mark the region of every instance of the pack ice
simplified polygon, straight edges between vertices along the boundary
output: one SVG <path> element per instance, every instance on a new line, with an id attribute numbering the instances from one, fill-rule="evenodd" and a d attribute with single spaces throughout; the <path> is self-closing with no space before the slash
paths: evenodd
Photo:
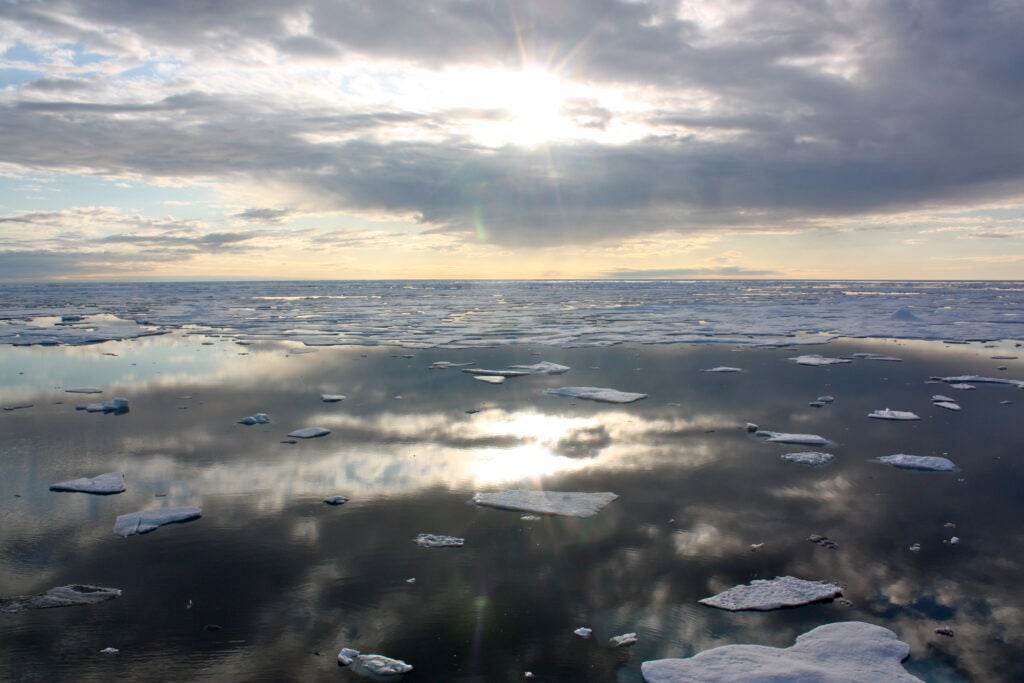
<path id="1" fill-rule="evenodd" d="M 123 472 L 110 472 L 91 477 L 84 477 L 72 480 L 56 483 L 50 486 L 48 490 L 62 492 L 80 492 L 104 495 L 120 493 L 126 490 L 125 481 L 125 476 Z"/>
<path id="2" fill-rule="evenodd" d="M 569 492 L 534 490 L 507 490 L 502 492 L 484 493 L 475 493 L 471 501 L 477 505 L 496 508 L 545 514 L 587 518 L 596 514 L 608 504 L 618 498 L 617 494 L 610 492 Z"/>
<path id="3" fill-rule="evenodd" d="M 838 622 L 820 626 L 799 636 L 792 647 L 782 648 L 744 644 L 728 645 L 704 651 L 690 658 L 653 660 L 641 663 L 641 672 L 646 683 L 681 683 L 695 681 L 706 683 L 730 683 L 737 681 L 756 683 L 774 683 L 784 681 L 795 683 L 847 683 L 852 680 L 861 683 L 916 683 L 921 680 L 910 674 L 900 665 L 907 658 L 910 648 L 891 630 L 863 622 Z"/>
<path id="4" fill-rule="evenodd" d="M 753 432 L 753 436 L 768 442 L 800 445 L 819 446 L 830 446 L 835 445 L 831 441 L 818 435 L 793 433 L 783 433 L 759 429 Z"/>
<path id="5" fill-rule="evenodd" d="M 201 508 L 190 506 L 171 508 L 155 508 L 121 515 L 117 517 L 113 530 L 115 534 L 125 537 L 137 534 L 143 534 L 151 532 L 164 525 L 187 522 L 201 517 Z"/>
<path id="6" fill-rule="evenodd" d="M 875 458 L 868 461 L 905 469 L 946 472 L 955 472 L 960 470 L 950 459 L 938 456 L 922 456 L 910 455 L 901 453 Z"/>
<path id="7" fill-rule="evenodd" d="M 594 387 L 562 387 L 545 389 L 546 394 L 601 402 L 625 404 L 647 398 L 647 394 L 626 392 L 619 391 L 614 389 Z"/>
<path id="8" fill-rule="evenodd" d="M 73 584 L 53 588 L 35 595 L 0 598 L 0 612 L 13 614 L 32 609 L 44 609 L 48 608 L 94 604 L 119 597 L 123 592 L 119 589 L 80 584 Z"/>
<path id="9" fill-rule="evenodd" d="M 753 610 L 763 611 L 798 606 L 834 599 L 842 594 L 842 589 L 837 585 L 821 581 L 811 581 L 788 576 L 784 576 L 768 580 L 754 580 L 749 584 L 735 586 L 721 593 L 698 601 L 702 604 L 730 611 Z"/>

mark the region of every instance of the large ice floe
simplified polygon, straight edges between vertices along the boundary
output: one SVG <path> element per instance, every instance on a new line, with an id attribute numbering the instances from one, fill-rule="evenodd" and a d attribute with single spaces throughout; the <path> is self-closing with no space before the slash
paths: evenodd
<path id="1" fill-rule="evenodd" d="M 833 442 L 821 436 L 812 434 L 792 433 L 784 433 L 758 429 L 753 432 L 753 436 L 767 442 L 799 445 L 818 446 L 834 446 Z"/>
<path id="2" fill-rule="evenodd" d="M 50 486 L 48 490 L 60 492 L 79 492 L 103 495 L 120 493 L 126 490 L 124 472 L 110 472 L 91 477 L 84 477 L 72 480 L 56 483 Z"/>
<path id="3" fill-rule="evenodd" d="M 403 661 L 376 654 L 362 654 L 357 650 L 350 648 L 342 648 L 337 657 L 339 663 L 346 666 L 351 665 L 354 671 L 361 674 L 375 676 L 387 676 L 404 674 L 414 670 L 412 666 Z"/>
<path id="4" fill-rule="evenodd" d="M 0 612 L 13 614 L 28 610 L 94 604 L 119 597 L 123 592 L 119 589 L 80 584 L 73 584 L 53 588 L 35 595 L 0 598 Z"/>
<path id="5" fill-rule="evenodd" d="M 201 517 L 202 513 L 201 508 L 190 506 L 170 508 L 155 508 L 121 515 L 117 517 L 112 532 L 123 537 L 151 532 L 164 525 L 187 522 Z"/>
<path id="6" fill-rule="evenodd" d="M 821 366 L 839 364 L 847 364 L 853 362 L 850 359 L 826 357 L 819 354 L 808 354 L 787 359 L 799 365 L 812 366 Z"/>
<path id="7" fill-rule="evenodd" d="M 815 467 L 822 467 L 831 463 L 835 457 L 833 454 L 818 452 L 796 452 L 781 455 L 780 458 L 785 461 L 806 466 Z"/>
<path id="8" fill-rule="evenodd" d="M 908 657 L 910 648 L 891 630 L 863 622 L 838 622 L 820 626 L 799 636 L 792 647 L 784 648 L 745 644 L 727 645 L 707 650 L 685 659 L 665 659 L 642 662 L 641 670 L 645 683 L 733 683 L 740 680 L 749 683 L 835 683 L 916 683 L 921 680 L 908 673 L 900 663 Z"/>
<path id="9" fill-rule="evenodd" d="M 944 472 L 955 472 L 960 470 L 951 460 L 944 457 L 936 456 L 919 456 L 900 453 L 871 459 L 868 461 L 905 469 Z"/>
<path id="10" fill-rule="evenodd" d="M 546 394 L 601 402 L 625 404 L 647 398 L 647 394 L 626 392 L 608 388 L 590 387 L 558 387 L 544 390 Z"/>
<path id="11" fill-rule="evenodd" d="M 288 433 L 288 437 L 308 439 L 325 436 L 331 433 L 331 430 L 317 426 L 313 426 L 311 427 L 301 428 Z"/>
<path id="12" fill-rule="evenodd" d="M 465 542 L 463 538 L 439 534 L 420 533 L 412 540 L 422 547 L 434 548 L 441 547 L 459 547 L 463 546 Z"/>
<path id="13" fill-rule="evenodd" d="M 471 501 L 480 506 L 553 515 L 587 518 L 596 514 L 608 504 L 618 498 L 617 494 L 610 492 L 570 492 L 521 489 L 487 493 L 475 493 Z"/>
<path id="14" fill-rule="evenodd" d="M 822 581 L 811 581 L 783 575 L 770 580 L 753 580 L 750 584 L 734 586 L 721 593 L 698 601 L 702 604 L 730 611 L 754 610 L 763 611 L 805 605 L 834 599 L 842 594 L 842 589 L 837 585 Z"/>
<path id="15" fill-rule="evenodd" d="M 876 410 L 868 414 L 868 418 L 902 421 L 909 421 L 920 420 L 919 416 L 912 412 L 895 410 L 886 408 Z"/>

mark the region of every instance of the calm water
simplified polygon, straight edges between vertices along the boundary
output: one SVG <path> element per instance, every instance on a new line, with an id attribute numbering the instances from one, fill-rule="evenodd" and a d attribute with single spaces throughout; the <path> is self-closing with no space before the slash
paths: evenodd
<path id="1" fill-rule="evenodd" d="M 27 594 L 74 582 L 123 588 L 122 598 L 98 605 L 0 615 L 0 678 L 18 681 L 91 680 L 361 681 L 334 659 L 343 645 L 402 659 L 416 666 L 406 681 L 518 682 L 528 669 L 541 681 L 640 681 L 640 662 L 742 641 L 787 647 L 795 636 L 823 623 L 859 619 L 891 628 L 912 647 L 908 670 L 932 681 L 1024 680 L 1021 506 L 1024 393 L 1016 388 L 980 385 L 974 392 L 923 383 L 932 375 L 975 373 L 1024 379 L 1024 360 L 992 361 L 1015 346 L 946 345 L 936 342 L 839 341 L 809 349 L 829 356 L 865 351 L 898 355 L 903 363 L 867 362 L 810 369 L 783 360 L 804 351 L 683 345 L 570 349 L 512 346 L 499 349 L 414 350 L 384 347 L 330 347 L 302 356 L 281 341 L 239 346 L 226 339 L 170 335 L 81 347 L 0 348 L 0 406 L 29 402 L 34 407 L 0 413 L 0 595 Z M 832 603 L 764 613 L 726 613 L 696 602 L 734 584 L 785 574 L 840 583 L 852 605 Z M 520 514 L 467 505 L 474 491 L 535 488 L 617 492 L 621 497 L 592 519 L 521 520 Z M 777 456 L 805 448 L 756 442 L 740 428 L 748 420 L 770 430 L 818 433 L 836 441 L 834 464 L 816 470 L 784 462 Z M 492 387 L 455 370 L 427 370 L 434 360 L 473 361 L 486 368 L 547 360 L 573 366 L 563 377 L 522 377 Z M 199 504 L 203 519 L 123 540 L 110 532 L 116 515 L 145 508 Z M 542 395 L 543 388 L 568 385 L 603 386 L 650 394 L 646 401 L 621 407 Z M 50 483 L 113 470 L 126 471 L 128 492 L 106 497 L 48 492 Z M 950 457 L 963 469 L 957 474 L 907 472 L 867 462 L 868 458 L 900 452 Z M 131 413 L 119 416 L 75 412 L 74 405 L 96 399 L 62 391 L 90 384 L 131 400 Z M 421 531 L 466 537 L 461 549 L 423 549 L 411 541 Z M 332 435 L 292 445 L 281 443 L 288 431 L 311 424 L 329 427 Z M 884 407 L 918 412 L 920 423 L 870 421 L 865 414 Z M 957 414 L 929 405 L 934 392 L 955 396 L 964 409 Z M 244 427 L 234 421 L 257 411 L 271 414 L 272 425 Z M 637 645 L 613 650 L 609 636 L 637 631 Z M 810 533 L 825 534 L 841 546 L 831 551 L 805 541 Z M 698 372 L 716 365 L 742 366 L 748 372 L 728 375 Z M 347 505 L 331 508 L 320 500 L 335 493 L 351 497 Z M 322 391 L 348 395 L 342 404 L 321 404 Z M 806 404 L 825 393 L 837 402 L 818 410 Z M 571 633 L 583 624 L 595 630 L 589 642 Z M 933 634 L 940 625 L 954 628 L 955 639 Z M 116 657 L 98 654 L 108 645 L 121 649 Z"/>

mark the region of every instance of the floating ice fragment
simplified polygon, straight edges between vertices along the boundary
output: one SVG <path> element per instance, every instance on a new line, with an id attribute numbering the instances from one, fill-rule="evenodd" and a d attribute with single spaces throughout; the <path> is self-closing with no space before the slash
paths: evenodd
<path id="1" fill-rule="evenodd" d="M 428 367 L 431 369 L 442 369 L 462 367 L 467 367 L 474 364 L 474 361 L 466 362 L 436 361 L 435 361 Z"/>
<path id="2" fill-rule="evenodd" d="M 256 414 L 239 419 L 236 423 L 249 426 L 259 424 L 267 424 L 271 421 L 268 415 L 264 413 L 256 413 Z"/>
<path id="3" fill-rule="evenodd" d="M 915 543 L 908 547 L 908 549 L 912 552 L 918 552 L 922 549 L 919 543 Z"/>
<path id="4" fill-rule="evenodd" d="M 537 490 L 520 490 L 486 493 L 475 493 L 471 502 L 482 506 L 546 514 L 578 517 L 585 518 L 593 516 L 608 504 L 618 498 L 617 494 L 610 492 L 568 492 Z"/>
<path id="5" fill-rule="evenodd" d="M 810 407 L 820 408 L 825 406 L 825 403 L 820 401 L 812 401 L 808 403 L 809 408 Z"/>
<path id="6" fill-rule="evenodd" d="M 745 431 L 752 433 L 756 432 L 760 429 L 757 424 L 747 422 L 744 427 Z"/>
<path id="7" fill-rule="evenodd" d="M 89 478 L 85 477 L 57 483 L 50 486 L 48 490 L 62 492 L 80 492 L 103 495 L 120 493 L 126 490 L 125 483 L 125 476 L 123 472 L 109 472 Z"/>
<path id="8" fill-rule="evenodd" d="M 745 644 L 726 645 L 701 652 L 690 658 L 652 660 L 641 663 L 641 672 L 645 683 L 681 683 L 695 681 L 703 683 L 732 683 L 739 680 L 748 683 L 767 683 L 779 681 L 829 683 L 920 683 L 920 679 L 908 673 L 901 665 L 911 649 L 889 629 L 862 622 L 838 622 L 820 626 L 799 636 L 792 647 L 782 648 Z"/>
<path id="9" fill-rule="evenodd" d="M 122 414 L 129 410 L 129 403 L 128 399 L 121 397 L 116 397 L 109 401 L 100 403 L 95 403 L 83 404 L 76 406 L 76 410 L 81 410 L 92 413 L 98 412 L 109 413 L 115 413 Z"/>
<path id="10" fill-rule="evenodd" d="M 636 632 L 631 632 L 611 637 L 609 640 L 610 644 L 616 647 L 631 645 L 637 642 L 638 638 Z"/>
<path id="11" fill-rule="evenodd" d="M 24 403 L 20 404 L 14 404 L 6 406 L 2 406 L 4 411 L 12 411 L 30 408 L 34 407 L 34 404 L 28 403 Z"/>
<path id="12" fill-rule="evenodd" d="M 960 542 L 960 538 L 956 536 L 952 536 L 949 540 L 950 545 L 955 545 L 959 543 Z"/>
<path id="13" fill-rule="evenodd" d="M 870 418 L 904 421 L 920 420 L 920 417 L 912 412 L 906 411 L 891 410 L 887 408 L 884 409 L 876 410 L 868 414 L 869 419 Z"/>
<path id="14" fill-rule="evenodd" d="M 506 381 L 506 377 L 502 376 L 486 375 L 474 375 L 473 379 L 481 381 L 492 384 L 502 384 Z"/>
<path id="15" fill-rule="evenodd" d="M 73 584 L 52 588 L 40 594 L 0 598 L 0 613 L 8 613 L 13 614 L 28 610 L 94 604 L 119 597 L 123 592 L 119 589 L 80 584 Z"/>
<path id="16" fill-rule="evenodd" d="M 932 403 L 934 406 L 939 407 L 950 410 L 956 411 L 960 411 L 961 407 L 954 402 L 950 401 L 937 401 Z"/>
<path id="17" fill-rule="evenodd" d="M 520 519 L 524 521 L 537 521 L 541 519 L 541 517 L 537 515 L 531 514 L 520 515 Z"/>
<path id="18" fill-rule="evenodd" d="M 943 395 L 934 395 L 930 398 L 933 403 L 944 402 L 948 402 L 953 403 L 956 399 L 951 398 Z"/>
<path id="19" fill-rule="evenodd" d="M 325 403 L 332 403 L 339 402 L 345 400 L 347 396 L 339 394 L 321 394 L 321 401 Z"/>
<path id="20" fill-rule="evenodd" d="M 287 434 L 290 437 L 307 439 L 325 436 L 331 433 L 331 430 L 322 427 L 315 426 L 298 429 Z"/>
<path id="21" fill-rule="evenodd" d="M 582 638 L 590 638 L 592 634 L 592 629 L 587 627 L 579 627 L 573 631 L 574 634 Z"/>
<path id="22" fill-rule="evenodd" d="M 810 581 L 787 576 L 766 580 L 754 580 L 749 584 L 735 586 L 721 593 L 698 601 L 702 604 L 730 611 L 751 610 L 763 611 L 804 605 L 833 599 L 842 594 L 842 589 L 837 585 L 821 581 Z"/>
<path id="23" fill-rule="evenodd" d="M 1016 386 L 1019 388 L 1024 388 L 1024 380 L 1018 380 L 1003 378 L 998 378 L 976 375 L 960 375 L 962 376 L 940 377 L 934 378 L 944 382 L 949 383 L 953 385 L 963 383 L 983 383 L 1004 384 Z"/>
<path id="24" fill-rule="evenodd" d="M 901 358 L 886 355 L 871 353 L 855 353 L 851 356 L 856 359 L 881 361 L 898 362 L 902 362 Z"/>
<path id="25" fill-rule="evenodd" d="M 112 647 L 107 647 L 99 651 L 101 654 L 112 655 L 119 653 L 119 649 Z"/>
<path id="26" fill-rule="evenodd" d="M 434 548 L 439 547 L 460 547 L 464 545 L 464 539 L 457 537 L 437 534 L 421 533 L 413 540 L 422 547 Z"/>
<path id="27" fill-rule="evenodd" d="M 816 401 L 826 404 L 830 404 L 835 401 L 835 397 L 828 395 L 825 395 L 817 397 Z"/>
<path id="28" fill-rule="evenodd" d="M 531 374 L 530 372 L 523 370 L 500 370 L 481 368 L 464 368 L 460 372 L 476 375 L 500 377 L 504 378 L 524 376 Z"/>
<path id="29" fill-rule="evenodd" d="M 87 394 L 98 394 L 103 393 L 103 389 L 93 388 L 72 388 L 64 390 L 66 393 Z"/>
<path id="30" fill-rule="evenodd" d="M 324 499 L 323 502 L 326 504 L 336 506 L 346 503 L 349 499 L 343 496 L 337 495 L 339 496 L 332 496 Z"/>
<path id="31" fill-rule="evenodd" d="M 412 666 L 403 661 L 376 654 L 363 655 L 357 650 L 350 648 L 342 648 L 337 657 L 339 663 L 346 666 L 354 664 L 353 669 L 360 673 L 366 673 L 378 676 L 405 674 L 413 670 Z"/>
<path id="32" fill-rule="evenodd" d="M 821 436 L 810 434 L 786 433 L 782 433 L 765 430 L 756 430 L 753 435 L 768 442 L 802 445 L 821 446 L 830 446 L 835 445 L 831 441 Z"/>
<path id="33" fill-rule="evenodd" d="M 535 678 L 535 675 L 530 671 L 525 671 L 523 675 L 524 680 L 525 679 L 531 679 Z"/>
<path id="34" fill-rule="evenodd" d="M 955 384 L 950 384 L 950 388 L 961 390 L 974 390 L 977 388 L 973 385 L 968 383 L 953 383 Z"/>
<path id="35" fill-rule="evenodd" d="M 904 454 L 893 454 L 872 459 L 868 461 L 905 469 L 947 472 L 955 472 L 960 470 L 953 462 L 946 458 L 937 456 L 920 456 Z"/>
<path id="36" fill-rule="evenodd" d="M 748 547 L 751 552 L 756 552 L 761 550 L 765 547 L 765 543 L 761 542 L 757 543 L 751 544 Z"/>
<path id="37" fill-rule="evenodd" d="M 801 365 L 810 366 L 820 366 L 836 364 L 843 364 L 852 363 L 851 359 L 825 357 L 818 354 L 808 354 L 790 358 L 789 360 Z"/>
<path id="38" fill-rule="evenodd" d="M 614 389 L 593 387 L 561 387 L 544 390 L 546 394 L 609 403 L 628 403 L 647 398 L 647 394 L 626 392 L 619 391 Z"/>
<path id="39" fill-rule="evenodd" d="M 821 467 L 829 464 L 834 460 L 835 456 L 829 453 L 815 452 L 796 452 L 781 455 L 780 458 L 786 461 L 802 465 L 814 467 Z"/>
<path id="40" fill-rule="evenodd" d="M 741 368 L 725 366 L 719 366 L 707 369 L 702 369 L 701 372 L 722 373 L 732 373 L 741 372 L 745 371 Z"/>
<path id="41" fill-rule="evenodd" d="M 536 374 L 559 375 L 563 374 L 571 369 L 569 366 L 562 365 L 546 361 L 542 361 L 532 365 L 510 365 L 509 368 L 517 370 L 524 370 L 531 374 Z"/>
<path id="42" fill-rule="evenodd" d="M 188 522 L 201 517 L 202 512 L 200 508 L 192 506 L 171 508 L 155 508 L 121 515 L 116 518 L 113 532 L 123 537 L 151 532 L 162 526 L 167 524 Z"/>

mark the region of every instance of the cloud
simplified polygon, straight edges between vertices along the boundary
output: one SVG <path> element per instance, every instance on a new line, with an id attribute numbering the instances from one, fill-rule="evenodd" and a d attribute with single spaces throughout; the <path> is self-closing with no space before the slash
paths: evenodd
<path id="1" fill-rule="evenodd" d="M 733 277 L 738 278 L 776 276 L 782 276 L 781 271 L 762 269 L 750 269 L 738 266 L 722 266 L 720 267 L 709 267 L 654 269 L 638 269 L 634 270 L 622 269 L 605 273 L 602 277 L 614 279 L 663 279 L 717 277 Z"/>
<path id="2" fill-rule="evenodd" d="M 236 214 L 234 216 L 248 222 L 271 223 L 279 223 L 293 212 L 288 209 L 251 208 Z"/>

